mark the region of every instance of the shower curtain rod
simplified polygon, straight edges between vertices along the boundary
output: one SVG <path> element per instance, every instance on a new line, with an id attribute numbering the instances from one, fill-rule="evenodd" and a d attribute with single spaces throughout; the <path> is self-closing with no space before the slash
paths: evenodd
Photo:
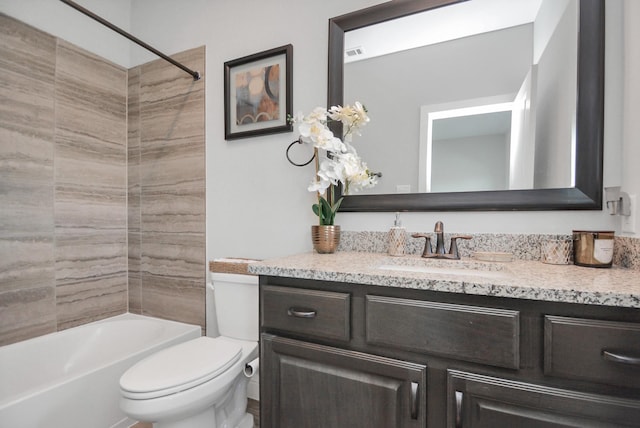
<path id="1" fill-rule="evenodd" d="M 201 75 L 198 71 L 194 71 L 168 56 L 132 35 L 85 8 L 70 0 L 59 0 L 102 24 L 125 37 L 144 48 L 148 50 L 177 67 L 190 74 L 196 81 L 200 79 Z"/>

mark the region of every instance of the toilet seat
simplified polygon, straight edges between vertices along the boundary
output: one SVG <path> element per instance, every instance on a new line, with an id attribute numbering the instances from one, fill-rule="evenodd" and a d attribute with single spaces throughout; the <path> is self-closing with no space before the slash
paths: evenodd
<path id="1" fill-rule="evenodd" d="M 237 343 L 220 338 L 200 337 L 163 350 L 137 363 L 124 373 L 120 380 L 120 386 L 123 397 L 140 400 L 156 398 L 176 393 L 197 386 L 214 378 L 223 373 L 240 359 L 242 352 L 242 347 Z"/>

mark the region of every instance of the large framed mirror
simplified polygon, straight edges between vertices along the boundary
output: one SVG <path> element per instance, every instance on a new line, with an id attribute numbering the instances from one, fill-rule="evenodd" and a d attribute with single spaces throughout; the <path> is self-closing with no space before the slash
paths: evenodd
<path id="1" fill-rule="evenodd" d="M 389 2 L 329 19 L 328 105 L 343 105 L 358 101 L 366 105 L 372 119 L 356 147 L 373 171 L 383 173 L 372 194 L 345 195 L 340 211 L 479 211 L 502 210 L 602 210 L 604 93 L 604 0 L 406 0 Z M 399 40 L 406 44 L 395 54 L 373 46 L 368 39 L 380 27 L 409 29 L 406 35 L 384 34 L 377 36 L 382 41 Z M 532 19 L 520 17 L 513 22 L 490 23 L 508 10 L 529 11 Z M 482 129 L 470 144 L 468 134 L 459 134 L 469 123 L 479 123 Z M 420 29 L 431 30 L 426 42 L 414 40 Z M 480 143 L 489 135 L 501 135 L 499 143 Z M 409 92 L 415 99 L 393 98 Z M 487 113 L 478 112 L 473 108 L 490 106 Z M 465 153 L 468 160 L 456 158 L 455 153 Z M 478 27 L 478 34 L 464 33 Z M 425 82 L 430 89 L 420 92 Z M 364 59 L 352 60 L 363 53 Z M 390 74 L 395 82 L 385 80 Z M 524 47 L 515 43 L 523 39 Z M 444 36 L 451 29 L 454 35 Z M 491 171 L 495 177 L 484 176 Z"/>

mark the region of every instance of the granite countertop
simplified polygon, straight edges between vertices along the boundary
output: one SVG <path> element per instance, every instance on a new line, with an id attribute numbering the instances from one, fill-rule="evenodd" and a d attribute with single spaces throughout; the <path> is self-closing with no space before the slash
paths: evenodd
<path id="1" fill-rule="evenodd" d="M 544 264 L 538 261 L 484 262 L 469 259 L 455 261 L 424 259 L 415 255 L 393 257 L 379 253 L 351 252 L 339 252 L 332 254 L 306 253 L 249 264 L 249 272 L 260 275 L 331 281 L 469 294 L 559 302 L 640 308 L 640 273 L 636 270 L 615 267 L 609 268 L 590 268 L 571 265 L 556 265 Z"/>

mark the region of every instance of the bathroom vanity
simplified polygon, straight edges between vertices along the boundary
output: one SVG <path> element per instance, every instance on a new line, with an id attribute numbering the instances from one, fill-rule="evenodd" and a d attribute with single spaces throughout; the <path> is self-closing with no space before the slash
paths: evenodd
<path id="1" fill-rule="evenodd" d="M 454 262 L 425 260 L 415 256 L 392 258 L 382 254 L 341 252 L 331 255 L 305 254 L 253 264 L 249 270 L 260 275 L 261 373 L 261 426 L 266 428 L 309 427 L 450 427 L 615 427 L 640 426 L 640 291 L 637 271 L 622 269 L 589 269 L 572 266 L 552 266 L 530 261 L 506 263 L 485 263 L 468 260 Z"/>

